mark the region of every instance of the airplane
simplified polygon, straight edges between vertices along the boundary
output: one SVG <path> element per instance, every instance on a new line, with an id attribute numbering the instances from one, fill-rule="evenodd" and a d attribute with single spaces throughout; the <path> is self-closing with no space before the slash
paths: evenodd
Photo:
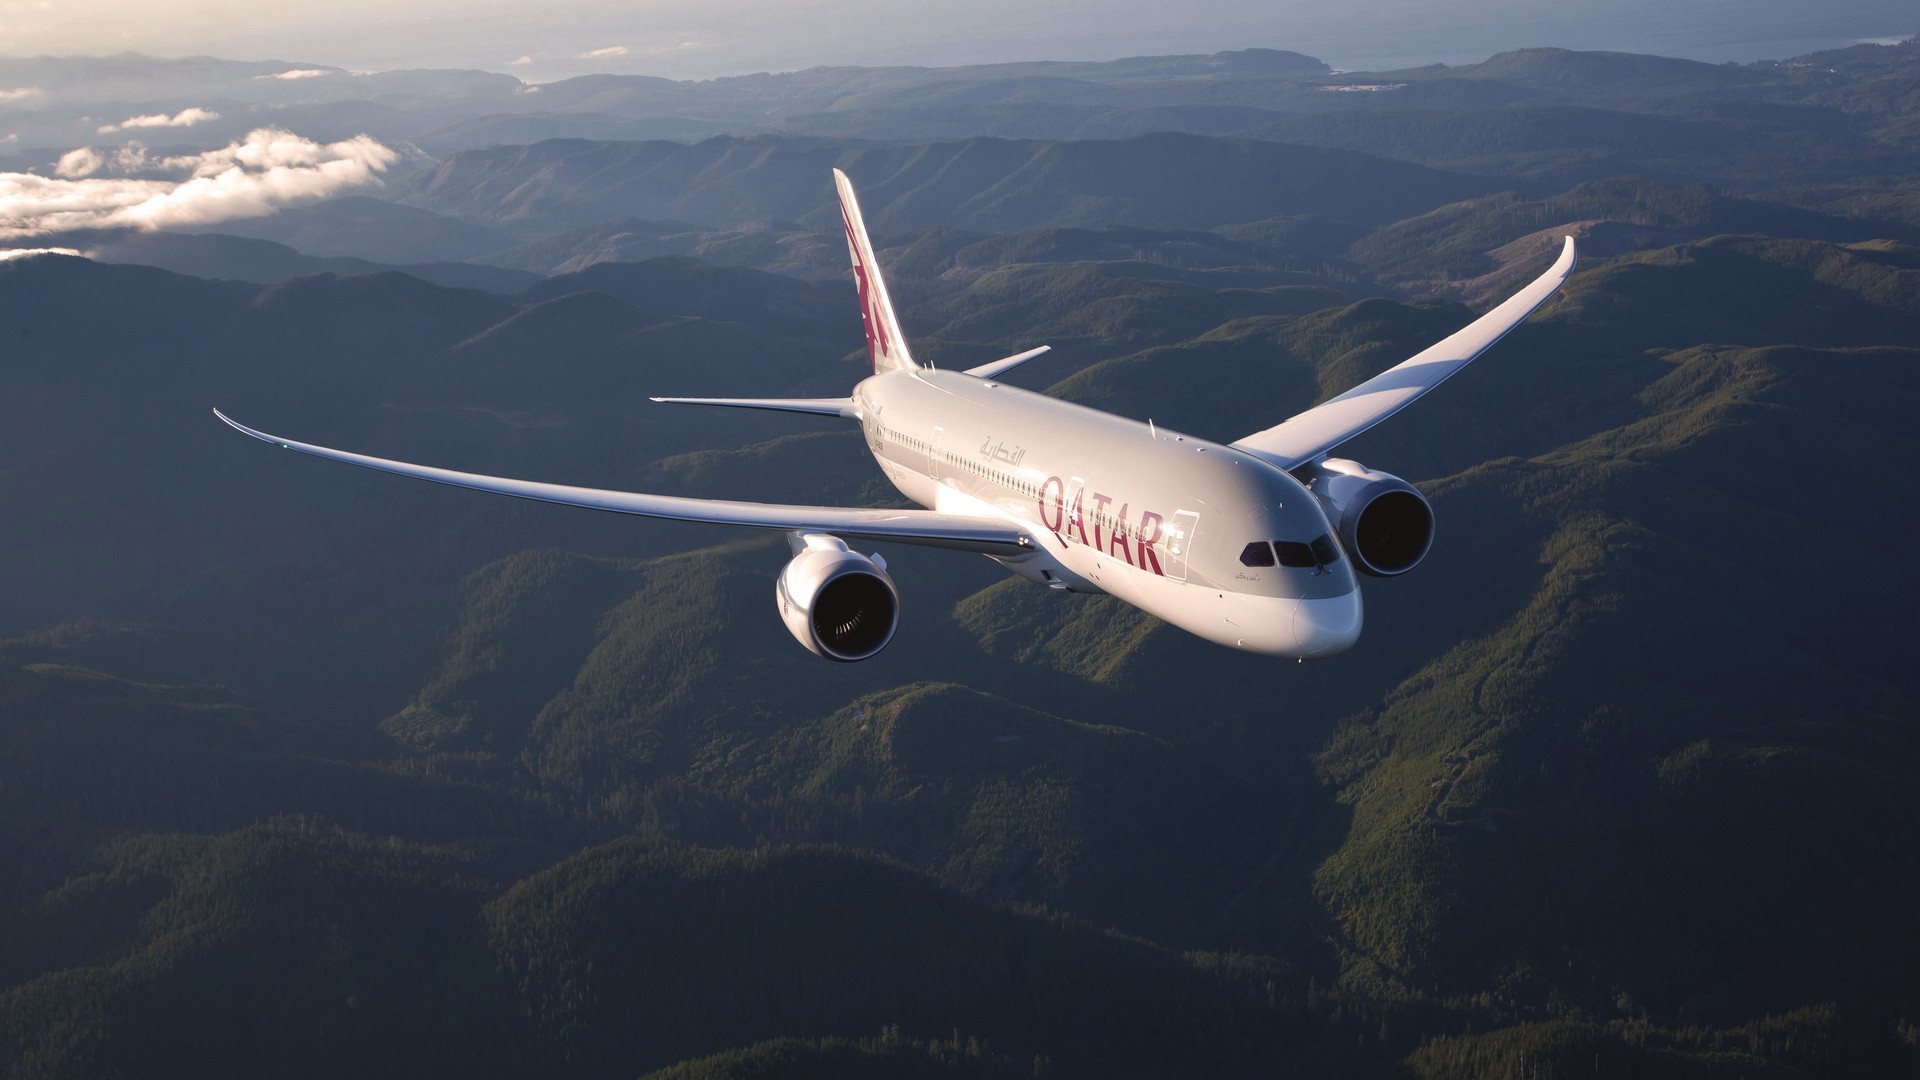
<path id="1" fill-rule="evenodd" d="M 899 325 L 850 180 L 833 170 L 873 372 L 843 398 L 652 398 L 656 402 L 775 410 L 856 420 L 882 472 L 919 510 L 769 504 L 592 489 L 475 474 L 373 457 L 286 439 L 214 414 L 243 434 L 287 449 L 390 473 L 508 496 L 628 514 L 785 531 L 792 557 L 775 579 L 775 599 L 782 620 L 801 645 L 827 660 L 858 663 L 879 654 L 899 628 L 900 597 L 883 556 L 855 552 L 849 543 L 893 542 L 980 553 L 1022 577 L 1060 591 L 1110 594 L 1208 641 L 1255 653 L 1303 660 L 1333 655 L 1355 644 L 1364 621 L 1359 576 L 1391 578 L 1414 570 L 1432 546 L 1434 515 L 1425 496 L 1402 478 L 1329 454 L 1439 385 L 1517 326 L 1565 282 L 1577 258 L 1571 235 L 1549 270 L 1471 324 L 1394 367 L 1283 422 L 1224 445 L 1009 386 L 999 376 L 1049 350 L 1046 345 L 961 371 L 916 363 Z"/>

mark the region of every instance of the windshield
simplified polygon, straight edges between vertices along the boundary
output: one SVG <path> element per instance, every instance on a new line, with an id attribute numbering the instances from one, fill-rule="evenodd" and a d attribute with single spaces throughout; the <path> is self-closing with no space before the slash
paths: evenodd
<path id="1" fill-rule="evenodd" d="M 1310 542 L 1276 540 L 1271 542 L 1257 541 L 1248 545 L 1241 555 L 1241 562 L 1248 566 L 1271 566 L 1277 564 L 1282 567 L 1307 569 L 1322 568 L 1336 564 L 1341 559 L 1341 549 L 1332 534 L 1324 534 Z"/>

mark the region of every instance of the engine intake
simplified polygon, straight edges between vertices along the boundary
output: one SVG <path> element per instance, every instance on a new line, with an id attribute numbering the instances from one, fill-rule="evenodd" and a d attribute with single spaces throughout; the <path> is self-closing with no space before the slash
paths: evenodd
<path id="1" fill-rule="evenodd" d="M 839 662 L 855 662 L 871 658 L 890 642 L 898 626 L 899 604 L 897 591 L 881 560 L 854 553 L 839 538 L 817 534 L 794 537 L 796 554 L 776 579 L 776 599 L 782 619 L 798 641 L 815 654 Z"/>
<path id="2" fill-rule="evenodd" d="M 1434 517 L 1430 504 L 1412 485 L 1398 477 L 1345 459 L 1326 459 L 1299 471 L 1296 475 L 1320 501 L 1357 570 L 1374 577 L 1390 577 L 1409 572 L 1423 560 L 1433 543 Z"/>

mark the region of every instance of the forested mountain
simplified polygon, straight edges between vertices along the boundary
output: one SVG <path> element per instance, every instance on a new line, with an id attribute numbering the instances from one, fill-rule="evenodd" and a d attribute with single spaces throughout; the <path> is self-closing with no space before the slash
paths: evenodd
<path id="1" fill-rule="evenodd" d="M 191 234 L 132 230 L 90 230 L 52 235 L 47 242 L 84 251 L 88 258 L 107 263 L 155 267 L 186 275 L 273 285 L 316 274 L 359 275 L 394 270 L 434 284 L 509 294 L 518 292 L 542 278 L 541 272 L 460 261 L 410 262 L 391 266 L 352 256 L 326 257 L 305 253 L 285 244 L 226 233 Z M 235 232 L 245 232 L 244 223 Z"/>
<path id="2" fill-rule="evenodd" d="M 718 226 L 765 218 L 823 225 L 834 219 L 829 171 L 835 166 L 863 175 L 876 229 L 892 230 L 934 223 L 998 231 L 1049 225 L 1146 224 L 1201 228 L 1275 217 L 1274 208 L 1376 225 L 1496 188 L 1491 182 L 1354 153 L 1242 140 L 1163 134 L 1122 141 L 1043 142 L 977 139 L 949 143 L 857 144 L 785 137 L 715 138 L 690 146 L 674 142 L 596 143 L 565 140 L 455 154 L 394 192 L 399 199 L 428 210 L 528 232 L 552 233 L 614 218 L 677 219 Z"/>
<path id="3" fill-rule="evenodd" d="M 1010 101 L 1066 81 L 1129 95 L 1176 77 L 1211 95 L 1285 82 L 1436 149 L 1462 128 L 1448 100 L 1592 127 L 1596 138 L 1395 160 L 1234 136 L 866 141 L 788 134 L 682 144 L 555 142 L 450 155 L 386 192 L 411 204 L 332 203 L 214 235 L 96 234 L 53 243 L 96 254 L 0 261 L 0 943 L 0 1071 L 9 1076 L 1699 1076 L 1882 1076 L 1920 1070 L 1920 569 L 1906 493 L 1920 469 L 1920 204 L 1882 159 L 1912 162 L 1898 110 L 1916 73 L 1910 45 L 1742 68 L 1540 50 L 1465 68 L 1340 77 L 1281 53 L 973 72 Z M 208 407 L 284 435 L 452 468 L 676 494 L 897 506 L 856 433 L 829 419 L 652 405 L 658 394 L 843 395 L 868 364 L 826 170 L 855 173 L 916 355 L 951 368 L 1052 344 L 1009 382 L 1215 439 L 1237 438 L 1351 386 L 1464 324 L 1575 232 L 1584 261 L 1559 296 L 1456 380 L 1342 451 L 1418 483 L 1439 515 L 1433 556 L 1412 575 L 1367 584 L 1368 631 L 1349 654 L 1291 665 L 1212 647 L 1112 599 L 1056 594 L 951 552 L 887 549 L 905 607 L 898 639 L 869 663 L 826 665 L 790 640 L 771 603 L 782 538 L 493 499 L 279 453 L 219 426 Z M 1831 110 L 1873 153 L 1805 159 L 1775 180 L 1708 186 L 1670 160 L 1795 158 L 1794 109 Z M 840 69 L 765 79 L 871 90 L 859 110 L 959 92 L 918 74 Z M 586 108 L 691 90 L 618 81 L 551 88 Z M 1700 119 L 1741 94 L 1776 111 L 1715 144 Z M 1314 87 L 1394 82 L 1431 114 L 1379 109 L 1386 91 Z M 1612 173 L 1535 166 L 1563 149 Z"/>

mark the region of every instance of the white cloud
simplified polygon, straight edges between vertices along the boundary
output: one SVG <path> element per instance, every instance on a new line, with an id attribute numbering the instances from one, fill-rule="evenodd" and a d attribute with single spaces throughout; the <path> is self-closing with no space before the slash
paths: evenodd
<path id="1" fill-rule="evenodd" d="M 627 55 L 630 51 L 625 45 L 616 45 L 589 51 L 579 54 L 579 59 L 599 59 L 619 57 Z"/>
<path id="2" fill-rule="evenodd" d="M 0 103 L 9 103 L 40 96 L 44 93 L 39 87 L 27 86 L 5 89 L 0 89 Z"/>
<path id="3" fill-rule="evenodd" d="M 56 174 L 62 178 L 75 179 L 89 176 L 100 169 L 106 163 L 99 153 L 90 148 L 80 148 L 64 154 L 58 161 L 56 167 Z"/>
<path id="4" fill-rule="evenodd" d="M 83 148 L 64 155 L 54 179 L 29 173 L 0 173 L 0 238 L 16 238 L 69 229 L 115 227 L 154 229 L 196 226 L 267 214 L 287 205 L 326 198 L 352 188 L 379 182 L 379 175 L 398 160 L 398 153 L 365 135 L 325 145 L 277 129 L 259 129 L 226 147 L 198 154 L 155 159 L 136 145 L 116 156 L 112 165 L 122 170 L 181 172 L 184 180 L 95 176 L 108 163 L 95 151 Z"/>
<path id="5" fill-rule="evenodd" d="M 523 55 L 515 59 L 507 62 L 507 66 L 523 66 L 532 64 L 534 61 L 532 55 Z"/>
<path id="6" fill-rule="evenodd" d="M 53 254 L 79 257 L 83 254 L 76 249 L 59 247 L 43 247 L 39 248 L 0 249 L 0 263 L 39 255 Z"/>
<path id="7" fill-rule="evenodd" d="M 328 69 L 292 69 L 276 73 L 255 76 L 256 79 L 268 79 L 291 80 L 310 78 L 326 76 L 335 73 Z"/>
<path id="8" fill-rule="evenodd" d="M 219 113 L 192 106 L 171 117 L 164 114 L 156 114 L 132 117 L 120 123 L 100 126 L 96 131 L 100 134 L 110 134 L 128 129 L 150 128 L 190 127 L 200 123 L 220 119 Z"/>

